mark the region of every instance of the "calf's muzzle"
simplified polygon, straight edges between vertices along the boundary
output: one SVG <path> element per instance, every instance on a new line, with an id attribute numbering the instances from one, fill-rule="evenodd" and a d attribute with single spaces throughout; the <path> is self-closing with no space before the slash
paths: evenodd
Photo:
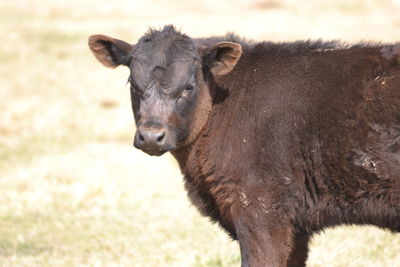
<path id="1" fill-rule="evenodd" d="M 174 148 L 174 144 L 170 137 L 167 127 L 166 127 L 159 123 L 147 122 L 148 123 L 143 123 L 138 126 L 135 136 L 134 142 L 134 146 L 139 149 L 140 149 L 148 154 L 153 155 L 160 155 Z"/>

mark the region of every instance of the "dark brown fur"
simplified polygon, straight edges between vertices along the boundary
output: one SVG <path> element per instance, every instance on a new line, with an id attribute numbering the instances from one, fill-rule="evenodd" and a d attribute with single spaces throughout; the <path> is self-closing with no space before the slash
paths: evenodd
<path id="1" fill-rule="evenodd" d="M 242 257 L 242 266 L 304 266 L 307 258 L 309 238 L 312 234 L 330 226 L 345 224 L 371 224 L 400 233 L 400 44 L 393 45 L 369 44 L 347 46 L 332 42 L 301 42 L 284 44 L 244 42 L 232 35 L 224 37 L 193 40 L 197 48 L 202 51 L 222 40 L 241 43 L 243 52 L 235 68 L 225 76 L 213 75 L 203 63 L 203 78 L 212 100 L 212 110 L 200 113 L 207 122 L 190 142 L 172 151 L 185 177 L 185 187 L 192 202 L 202 214 L 217 222 L 235 239 L 239 240 Z M 196 127 L 196 118 L 190 127 Z"/>

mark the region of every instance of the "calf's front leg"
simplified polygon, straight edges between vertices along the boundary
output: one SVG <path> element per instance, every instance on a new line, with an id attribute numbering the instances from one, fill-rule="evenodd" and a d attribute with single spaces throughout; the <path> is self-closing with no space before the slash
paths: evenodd
<path id="1" fill-rule="evenodd" d="M 241 255 L 241 267 L 286 267 L 294 244 L 293 235 L 294 234 L 293 227 L 289 221 L 274 213 L 266 214 L 265 212 L 254 210 L 252 210 L 250 206 L 244 209 L 235 216 L 235 228 L 240 247 Z"/>
<path id="2" fill-rule="evenodd" d="M 310 236 L 307 232 L 300 231 L 295 233 L 294 238 L 292 250 L 289 257 L 288 262 L 288 267 L 305 267 L 308 255 L 309 248 L 308 247 Z"/>

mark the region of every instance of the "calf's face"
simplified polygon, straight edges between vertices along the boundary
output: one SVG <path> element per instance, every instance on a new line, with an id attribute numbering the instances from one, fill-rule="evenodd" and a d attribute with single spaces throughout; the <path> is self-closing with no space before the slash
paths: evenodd
<path id="1" fill-rule="evenodd" d="M 212 94 L 209 87 L 209 82 L 211 75 L 224 75 L 231 71 L 241 56 L 241 48 L 240 44 L 229 42 L 218 42 L 209 47 L 196 45 L 194 40 L 185 35 L 178 32 L 171 26 L 166 26 L 162 31 L 153 30 L 139 39 L 138 43 L 134 45 L 103 35 L 94 35 L 89 38 L 89 46 L 94 55 L 103 65 L 114 68 L 122 64 L 130 68 L 129 82 L 131 86 L 131 101 L 137 129 L 134 139 L 134 146 L 151 155 L 159 155 L 183 147 L 195 139 L 207 121 L 212 108 Z"/>

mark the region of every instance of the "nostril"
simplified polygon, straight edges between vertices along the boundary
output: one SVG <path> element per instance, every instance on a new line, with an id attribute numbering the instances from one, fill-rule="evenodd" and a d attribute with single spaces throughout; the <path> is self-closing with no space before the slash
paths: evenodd
<path id="1" fill-rule="evenodd" d="M 144 141 L 144 138 L 140 132 L 139 134 L 138 138 L 139 136 L 139 141 L 142 142 Z"/>
<path id="2" fill-rule="evenodd" d="M 163 132 L 158 136 L 157 141 L 157 142 L 161 142 L 164 138 L 165 136 L 165 132 Z"/>

